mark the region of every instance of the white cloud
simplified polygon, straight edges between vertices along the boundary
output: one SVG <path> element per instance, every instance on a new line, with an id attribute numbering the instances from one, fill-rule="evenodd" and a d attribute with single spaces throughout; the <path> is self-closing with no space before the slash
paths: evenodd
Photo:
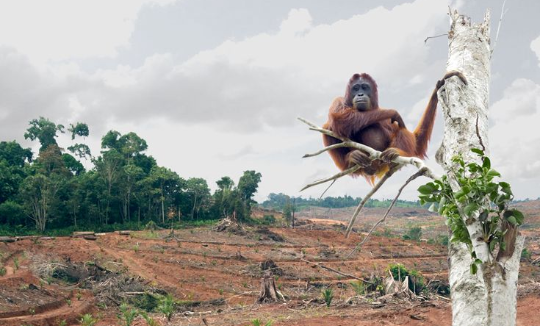
<path id="1" fill-rule="evenodd" d="M 83 0 L 79 1 L 65 0 L 51 0 L 47 1 L 33 0 L 21 0 L 17 1 L 0 1 L 0 44 L 14 47 L 26 55 L 34 62 L 43 63 L 49 60 L 57 61 L 72 58 L 105 57 L 116 56 L 118 47 L 125 47 L 129 45 L 129 38 L 134 28 L 134 23 L 142 6 L 155 4 L 164 5 L 175 0 L 121 0 L 117 1 L 97 0 Z"/>
<path id="2" fill-rule="evenodd" d="M 419 0 L 414 3 L 401 5 L 389 10 L 379 7 L 366 13 L 333 23 L 314 26 L 309 12 L 304 9 L 292 9 L 276 34 L 261 34 L 239 41 L 230 40 L 213 49 L 201 52 L 185 62 L 176 62 L 173 54 L 157 54 L 147 59 L 142 67 L 135 68 L 120 66 L 114 70 L 102 70 L 92 76 L 92 80 L 102 80 L 106 88 L 100 95 L 100 99 L 80 97 L 81 103 L 88 108 L 89 118 L 112 115 L 135 121 L 144 121 L 149 118 L 166 117 L 182 123 L 201 123 L 218 125 L 222 129 L 240 132 L 253 132 L 265 127 L 279 127 L 293 125 L 296 116 L 321 119 L 321 125 L 325 118 L 327 109 L 334 97 L 342 95 L 347 80 L 354 72 L 367 71 L 390 88 L 404 88 L 423 80 L 421 72 L 429 69 L 426 60 L 429 49 L 423 42 L 426 35 L 432 35 L 437 26 L 445 25 L 446 2 L 442 0 L 435 1 Z M 392 21 L 395 28 L 380 25 L 381 21 Z"/>
<path id="3" fill-rule="evenodd" d="M 304 9 L 294 9 L 290 11 L 287 19 L 281 23 L 280 28 L 280 33 L 290 34 L 294 35 L 308 30 L 311 26 L 312 18 L 308 10 Z"/>
<path id="4" fill-rule="evenodd" d="M 538 112 L 538 99 L 540 95 L 540 86 L 531 80 L 525 79 L 516 79 L 504 92 L 503 98 L 492 105 L 491 112 L 491 116 L 495 122 L 505 122 L 523 117 L 526 119 L 530 119 L 532 115 Z"/>
<path id="5" fill-rule="evenodd" d="M 538 64 L 540 68 L 540 36 L 536 38 L 536 39 L 531 42 L 530 46 L 533 52 L 535 52 L 535 53 L 538 58 L 539 62 Z"/>
<path id="6" fill-rule="evenodd" d="M 540 153 L 537 148 L 540 141 L 540 134 L 538 130 L 538 121 L 540 121 L 540 85 L 526 79 L 517 79 L 505 90 L 503 98 L 492 105 L 490 115 L 494 124 L 489 133 L 491 150 L 496 167 L 503 173 L 503 177 L 514 177 L 530 179 L 540 177 Z"/>

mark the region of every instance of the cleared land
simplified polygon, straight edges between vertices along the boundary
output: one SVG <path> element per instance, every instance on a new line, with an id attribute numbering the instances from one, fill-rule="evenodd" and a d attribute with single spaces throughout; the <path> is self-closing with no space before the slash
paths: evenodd
<path id="1" fill-rule="evenodd" d="M 345 258 L 351 249 L 366 234 L 361 232 L 377 220 L 383 210 L 368 210 L 358 224 L 360 232 L 345 240 L 340 222 L 350 216 L 350 210 L 334 210 L 325 216 L 325 210 L 313 210 L 302 215 L 298 229 L 280 228 L 247 228 L 242 232 L 217 232 L 210 228 L 175 230 L 173 237 L 168 230 L 132 232 L 129 236 L 112 233 L 97 235 L 97 240 L 88 240 L 81 237 L 49 238 L 26 238 L 10 243 L 0 243 L 0 261 L 6 273 L 0 277 L 0 325 L 63 325 L 76 325 L 82 314 L 89 313 L 100 319 L 97 325 L 122 325 L 117 316 L 119 303 L 126 302 L 143 307 L 155 306 L 157 297 L 170 292 L 177 301 L 176 311 L 170 323 L 160 313 L 149 313 L 160 325 L 252 325 L 251 320 L 258 318 L 263 324 L 271 319 L 274 325 L 450 325 L 451 317 L 449 302 L 446 298 L 432 294 L 425 299 L 390 298 L 382 301 L 375 293 L 358 296 L 350 284 L 356 281 L 352 276 L 368 279 L 373 276 L 386 276 L 389 263 L 402 263 L 408 268 L 418 270 L 431 285 L 447 283 L 447 256 L 445 246 L 423 241 L 404 241 L 399 236 L 412 226 L 422 225 L 424 237 L 434 239 L 445 232 L 442 219 L 425 211 L 398 209 L 386 226 L 391 232 L 373 236 L 358 254 Z M 537 227 L 540 202 L 519 207 L 531 216 L 524 230 L 530 238 L 526 246 L 533 256 L 522 262 L 518 311 L 518 325 L 540 325 L 540 316 L 536 313 L 540 308 L 540 268 L 533 263 L 540 255 Z M 276 286 L 287 297 L 285 303 L 257 304 L 263 272 L 260 264 L 273 260 Z M 333 292 L 333 301 L 328 309 L 320 292 L 329 286 Z M 133 325 L 146 325 L 146 321 L 139 316 Z M 338 222 L 329 221 L 323 217 L 330 217 Z"/>

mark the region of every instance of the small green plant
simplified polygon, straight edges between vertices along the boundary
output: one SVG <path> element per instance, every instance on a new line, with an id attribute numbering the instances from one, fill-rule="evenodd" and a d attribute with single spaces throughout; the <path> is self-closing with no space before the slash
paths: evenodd
<path id="1" fill-rule="evenodd" d="M 120 320 L 123 321 L 125 326 L 131 326 L 135 318 L 139 315 L 139 311 L 125 303 L 122 303 L 119 308 L 120 308 L 121 315 L 119 317 Z"/>
<path id="2" fill-rule="evenodd" d="M 531 258 L 531 253 L 527 248 L 523 248 L 522 252 L 521 253 L 521 259 L 528 260 L 532 259 Z"/>
<path id="3" fill-rule="evenodd" d="M 15 265 L 15 270 L 18 270 L 19 268 L 19 262 L 18 257 L 14 257 L 13 259 L 14 267 Z"/>
<path id="4" fill-rule="evenodd" d="M 77 291 L 76 296 L 77 300 L 80 301 L 82 297 L 82 293 L 79 291 Z"/>
<path id="5" fill-rule="evenodd" d="M 140 313 L 141 315 L 145 320 L 148 326 L 159 326 L 159 325 L 152 317 L 148 316 L 148 314 L 146 312 L 142 311 Z"/>
<path id="6" fill-rule="evenodd" d="M 72 302 L 71 299 L 66 299 L 66 302 L 69 308 L 70 307 L 72 306 Z"/>
<path id="7" fill-rule="evenodd" d="M 331 303 L 333 299 L 333 291 L 331 288 L 327 288 L 322 291 L 322 295 L 327 307 L 330 307 Z"/>
<path id="8" fill-rule="evenodd" d="M 97 322 L 98 320 L 91 315 L 93 314 L 85 314 L 83 315 L 82 315 L 80 320 L 79 321 L 81 324 L 81 326 L 94 326 Z"/>
<path id="9" fill-rule="evenodd" d="M 255 319 L 251 320 L 251 324 L 254 326 L 263 326 L 263 323 L 264 322 L 257 318 L 258 319 Z M 265 326 L 271 326 L 273 323 L 273 321 L 269 320 L 264 325 Z"/>
<path id="10" fill-rule="evenodd" d="M 134 252 L 137 253 L 139 250 L 139 243 L 136 243 L 133 247 Z"/>
<path id="11" fill-rule="evenodd" d="M 62 321 L 61 319 L 58 323 L 58 326 L 67 326 L 67 322 L 64 318 Z"/>
<path id="12" fill-rule="evenodd" d="M 161 298 L 160 302 L 157 307 L 158 311 L 164 314 L 168 321 L 170 321 L 174 312 L 174 310 L 175 302 L 173 297 L 171 294 L 167 294 L 167 295 Z"/>
<path id="13" fill-rule="evenodd" d="M 5 267 L 3 266 L 1 267 L 0 268 L 0 276 L 2 276 L 6 275 L 7 271 Z"/>
<path id="14" fill-rule="evenodd" d="M 34 308 L 31 308 L 30 307 L 29 312 L 33 317 L 35 314 L 36 313 Z"/>
<path id="15" fill-rule="evenodd" d="M 404 240 L 413 240 L 418 241 L 421 239 L 422 233 L 422 228 L 420 227 L 411 227 L 403 237 Z"/>
<path id="16" fill-rule="evenodd" d="M 219 289 L 219 294 L 222 295 L 223 295 L 224 291 L 223 289 Z"/>
<path id="17" fill-rule="evenodd" d="M 366 286 L 365 286 L 363 281 L 359 280 L 358 281 L 350 283 L 357 295 L 364 295 L 366 292 Z"/>

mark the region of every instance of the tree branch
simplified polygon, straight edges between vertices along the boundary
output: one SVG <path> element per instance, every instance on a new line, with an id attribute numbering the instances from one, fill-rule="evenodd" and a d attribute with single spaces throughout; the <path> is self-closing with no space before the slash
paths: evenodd
<path id="1" fill-rule="evenodd" d="M 434 173 L 421 159 L 414 157 L 407 157 L 397 156 L 392 162 L 390 169 L 363 199 L 358 206 L 350 220 L 346 232 L 346 238 L 350 235 L 355 220 L 366 203 L 391 176 L 398 170 L 405 165 L 413 165 L 419 170 L 411 181 L 422 175 L 432 179 L 439 179 L 439 176 Z M 304 155 L 304 158 L 316 156 L 329 150 L 337 148 L 346 147 L 359 149 L 368 153 L 372 161 L 380 158 L 381 152 L 372 148 L 356 142 L 344 137 L 339 136 L 329 130 L 319 127 L 303 118 L 298 117 L 298 119 L 308 125 L 310 130 L 317 131 L 342 141 L 341 143 L 330 145 L 314 153 Z M 358 170 L 361 166 L 354 166 L 331 177 L 319 180 L 309 184 L 302 188 L 301 191 L 311 187 L 317 185 L 330 181 L 334 181 L 342 176 L 353 173 Z M 410 182 L 409 180 L 402 188 Z M 401 193 L 401 189 L 397 196 Z"/>
<path id="2" fill-rule="evenodd" d="M 414 180 L 420 176 L 424 175 L 427 168 L 422 168 L 412 175 L 402 186 L 399 190 L 396 196 L 387 210 L 383 218 L 378 221 L 370 230 L 363 240 L 344 258 L 346 259 L 350 258 L 354 253 L 360 250 L 363 245 L 367 240 L 373 232 L 380 224 L 384 222 L 389 213 L 394 206 L 397 201 L 403 190 L 410 182 Z"/>
<path id="3" fill-rule="evenodd" d="M 499 36 L 499 34 L 502 23 L 504 16 L 508 11 L 508 8 L 506 11 L 505 8 L 506 0 L 504 0 L 502 5 L 500 18 L 498 24 L 495 40 L 492 48 L 490 54 L 492 58 L 493 56 L 493 54 L 496 47 Z"/>
<path id="4" fill-rule="evenodd" d="M 367 202 L 393 174 L 398 168 L 399 170 L 399 166 L 395 166 L 391 169 L 390 169 L 363 199 L 357 207 L 353 215 L 350 219 L 345 235 L 347 239 L 349 236 L 355 221 L 362 209 Z"/>

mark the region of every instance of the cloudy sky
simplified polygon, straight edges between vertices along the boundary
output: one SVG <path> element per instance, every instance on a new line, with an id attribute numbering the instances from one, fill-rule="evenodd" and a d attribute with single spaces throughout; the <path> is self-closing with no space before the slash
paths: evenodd
<path id="1" fill-rule="evenodd" d="M 372 2 L 353 0 L 272 0 L 116 0 L 19 0 L 0 2 L 0 140 L 17 140 L 25 146 L 38 147 L 22 137 L 29 121 L 40 116 L 65 125 L 79 121 L 89 124 L 91 135 L 86 141 L 95 153 L 99 153 L 100 138 L 111 128 L 123 134 L 132 131 L 149 142 L 148 153 L 183 177 L 204 177 L 213 189 L 216 181 L 226 174 L 236 180 L 246 170 L 257 170 L 263 175 L 256 200 L 264 200 L 270 192 L 319 197 L 325 187 L 321 186 L 299 194 L 299 189 L 310 181 L 335 174 L 336 170 L 328 155 L 307 159 L 301 157 L 322 147 L 321 136 L 308 130 L 296 117 L 303 117 L 319 125 L 325 122 L 329 105 L 336 96 L 342 96 L 347 79 L 356 72 L 368 72 L 378 81 L 381 107 L 398 109 L 411 129 L 416 125 L 437 79 L 444 75 L 447 55 L 447 38 L 441 37 L 424 42 L 426 37 L 446 33 L 449 27 L 448 4 L 469 15 L 476 22 L 481 21 L 487 7 L 492 11 L 492 41 L 495 37 L 503 1 L 391 0 Z M 540 197 L 540 29 L 540 2 L 535 0 L 506 0 L 506 10 L 492 62 L 490 151 L 495 165 L 512 184 L 518 199 Z M 343 178 L 330 189 L 329 195 L 363 196 L 370 188 L 363 179 Z M 414 170 L 406 169 L 377 194 L 377 198 L 392 198 L 400 184 Z M 442 137 L 442 120 L 438 118 L 429 152 L 432 159 Z M 417 182 L 401 198 L 416 199 Z M 63 137 L 58 141 L 63 148 L 71 145 L 69 138 Z M 438 169 L 433 159 L 428 163 Z"/>

